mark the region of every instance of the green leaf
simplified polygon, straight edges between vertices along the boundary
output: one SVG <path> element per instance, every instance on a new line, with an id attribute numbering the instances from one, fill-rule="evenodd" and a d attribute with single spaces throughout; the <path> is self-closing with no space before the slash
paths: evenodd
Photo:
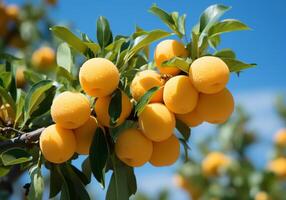
<path id="1" fill-rule="evenodd" d="M 92 172 L 91 169 L 90 160 L 88 156 L 83 162 L 81 166 L 82 170 L 82 171 L 85 175 L 89 183 L 91 180 L 91 176 Z"/>
<path id="2" fill-rule="evenodd" d="M 203 13 L 200 18 L 200 29 L 199 27 L 200 33 L 206 32 L 220 17 L 227 11 L 230 10 L 230 7 L 222 5 L 215 4 L 208 7 Z"/>
<path id="3" fill-rule="evenodd" d="M 214 55 L 214 56 L 224 58 L 228 58 L 235 59 L 236 57 L 236 56 L 233 50 L 226 48 L 227 49 L 223 49 L 219 51 L 217 51 Z"/>
<path id="4" fill-rule="evenodd" d="M 0 164 L 0 178 L 7 175 L 9 173 L 10 169 L 10 167 L 1 166 Z"/>
<path id="5" fill-rule="evenodd" d="M 176 66 L 177 67 L 183 71 L 187 73 L 189 73 L 189 70 L 190 64 L 186 59 L 178 57 L 175 57 L 167 61 L 164 61 L 161 66 L 164 67 L 172 67 Z"/>
<path id="6" fill-rule="evenodd" d="M 190 148 L 186 140 L 185 140 L 181 138 L 179 138 L 179 140 L 183 146 L 184 148 L 185 158 L 185 162 L 187 162 L 189 160 L 188 151 Z"/>
<path id="7" fill-rule="evenodd" d="M 85 186 L 82 181 L 78 174 L 74 172 L 74 171 L 70 164 L 66 163 L 66 164 L 61 165 L 61 171 L 67 183 L 70 196 L 72 196 L 72 199 L 85 200 L 90 200 L 89 194 L 88 193 L 85 188 Z"/>
<path id="8" fill-rule="evenodd" d="M 16 165 L 17 164 L 28 162 L 32 160 L 32 158 L 30 154 L 24 150 L 20 148 L 11 148 L 1 153 L 0 157 L 4 166 Z"/>
<path id="9" fill-rule="evenodd" d="M 13 99 L 10 95 L 6 89 L 0 86 L 0 96 L 1 94 L 0 99 L 2 96 L 2 100 L 3 98 L 12 108 L 14 112 L 16 108 L 16 107 L 15 103 Z"/>
<path id="10" fill-rule="evenodd" d="M 37 166 L 33 166 L 29 171 L 31 179 L 31 183 L 29 192 L 28 197 L 28 199 L 33 200 L 42 200 L 43 196 L 44 186 L 44 180 L 41 173 L 41 169 Z"/>
<path id="11" fill-rule="evenodd" d="M 51 80 L 44 80 L 40 82 L 39 82 L 32 86 L 32 87 L 29 91 L 25 99 L 24 114 L 24 120 L 26 123 L 28 119 L 32 116 L 38 116 L 42 114 L 43 114 L 49 110 L 53 100 L 56 91 L 56 87 Z"/>
<path id="12" fill-rule="evenodd" d="M 0 60 L 4 60 L 9 62 L 21 60 L 21 59 L 12 55 L 5 53 L 0 53 Z"/>
<path id="13" fill-rule="evenodd" d="M 85 45 L 95 54 L 97 54 L 100 49 L 100 47 L 97 43 L 89 42 L 84 42 Z"/>
<path id="14" fill-rule="evenodd" d="M 138 123 L 135 121 L 130 120 L 126 120 L 123 122 L 124 123 L 116 127 L 112 128 L 110 128 L 110 134 L 113 140 L 116 141 L 117 138 L 123 130 L 131 128 L 136 128 L 138 127 Z"/>
<path id="15" fill-rule="evenodd" d="M 129 51 L 127 55 L 125 57 L 126 62 L 134 55 L 140 50 L 145 47 L 149 45 L 155 41 L 171 35 L 170 33 L 162 30 L 155 30 L 151 31 L 146 34 L 140 36 L 136 38 L 132 47 Z"/>
<path id="16" fill-rule="evenodd" d="M 73 57 L 71 51 L 71 50 L 68 44 L 64 42 L 59 45 L 57 51 L 57 65 L 62 67 L 66 69 L 69 72 L 71 72 L 71 70 L 73 63 Z"/>
<path id="17" fill-rule="evenodd" d="M 18 90 L 18 92 L 17 99 L 18 97 L 16 104 L 17 105 L 16 110 L 15 124 L 18 124 L 20 119 L 23 119 L 23 110 L 25 102 L 25 96 L 26 96 L 25 92 L 21 91 L 23 90 Z"/>
<path id="18" fill-rule="evenodd" d="M 208 37 L 210 38 L 223 33 L 235 31 L 250 30 L 250 28 L 246 25 L 240 21 L 239 20 L 231 19 L 227 19 L 225 20 L 224 20 L 215 24 L 209 29 L 208 33 Z"/>
<path id="19" fill-rule="evenodd" d="M 50 192 L 49 197 L 50 199 L 54 197 L 61 191 L 63 183 L 63 178 L 61 173 L 59 169 L 59 166 L 54 164 L 51 164 L 50 175 Z"/>
<path id="20" fill-rule="evenodd" d="M 208 37 L 208 42 L 210 46 L 214 49 L 218 48 L 217 47 L 220 43 L 221 42 L 220 35 L 216 35 L 216 36 L 209 38 Z"/>
<path id="21" fill-rule="evenodd" d="M 225 58 L 221 57 L 221 58 L 227 65 L 231 73 L 232 72 L 239 72 L 246 69 L 255 67 L 257 65 L 253 63 L 249 64 L 243 62 L 235 59 L 229 58 Z"/>
<path id="22" fill-rule="evenodd" d="M 85 174 L 75 167 L 76 166 L 71 165 L 71 168 L 73 171 L 78 177 L 84 185 L 86 185 L 90 183 L 90 182 L 86 176 Z"/>
<path id="23" fill-rule="evenodd" d="M 159 8 L 154 4 L 149 10 L 149 11 L 160 18 L 171 30 L 176 31 L 175 22 L 171 15 L 166 12 L 163 10 Z"/>
<path id="24" fill-rule="evenodd" d="M 159 90 L 161 88 L 158 86 L 156 86 L 152 88 L 147 91 L 139 100 L 136 106 L 135 107 L 135 114 L 136 112 L 138 117 L 140 114 L 144 109 L 147 104 L 148 104 L 155 93 L 155 92 Z"/>
<path id="25" fill-rule="evenodd" d="M 190 44 L 191 56 L 192 60 L 194 60 L 198 58 L 199 56 L 199 37 L 198 28 L 200 27 L 196 26 L 195 26 L 192 31 L 192 40 Z"/>
<path id="26" fill-rule="evenodd" d="M 191 130 L 186 124 L 181 121 L 177 119 L 176 120 L 176 128 L 183 137 L 185 141 L 189 141 L 187 140 L 189 139 L 191 134 Z"/>
<path id="27" fill-rule="evenodd" d="M 87 47 L 83 41 L 81 40 L 69 30 L 65 27 L 59 26 L 53 26 L 53 27 L 49 29 L 53 32 L 53 34 L 70 45 L 73 48 L 80 53 L 85 54 L 87 49 Z"/>
<path id="28" fill-rule="evenodd" d="M 100 16 L 97 21 L 97 40 L 101 48 L 105 48 L 107 46 L 111 43 L 112 43 L 113 38 L 112 37 L 112 32 L 111 32 L 108 20 L 105 17 L 101 16 Z"/>
<path id="29" fill-rule="evenodd" d="M 94 176 L 104 189 L 105 185 L 105 169 L 108 158 L 108 145 L 105 136 L 105 134 L 101 128 L 97 128 L 96 131 L 96 132 L 93 138 L 92 144 L 90 148 L 90 156 L 89 156 L 91 168 L 92 172 Z"/>
<path id="30" fill-rule="evenodd" d="M 179 17 L 178 22 L 178 29 L 181 34 L 184 35 L 186 34 L 185 28 L 185 24 L 186 14 L 183 14 L 183 15 Z"/>
<path id="31" fill-rule="evenodd" d="M 0 86 L 4 87 L 5 89 L 9 89 L 10 83 L 11 85 L 12 78 L 12 74 L 9 72 L 7 72 L 3 71 L 5 72 L 0 72 Z"/>
<path id="32" fill-rule="evenodd" d="M 29 83 L 34 84 L 41 81 L 45 79 L 45 76 L 43 75 L 30 70 L 25 70 L 24 73 L 25 81 L 26 79 Z"/>
<path id="33" fill-rule="evenodd" d="M 136 178 L 134 174 L 133 168 L 126 165 L 119 160 L 117 159 L 115 155 L 113 155 L 113 160 L 112 158 L 113 166 L 113 172 L 107 192 L 106 196 L 106 200 L 128 200 L 131 195 L 136 193 L 137 187 Z"/>
<path id="34" fill-rule="evenodd" d="M 116 89 L 114 93 L 112 94 L 111 99 L 108 110 L 110 118 L 110 125 L 113 126 L 115 125 L 118 118 L 120 117 L 122 109 L 122 93 L 120 89 Z"/>

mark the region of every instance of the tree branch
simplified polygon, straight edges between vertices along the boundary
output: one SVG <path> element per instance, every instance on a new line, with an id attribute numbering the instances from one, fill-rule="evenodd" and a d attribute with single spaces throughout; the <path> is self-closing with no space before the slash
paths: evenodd
<path id="1" fill-rule="evenodd" d="M 41 134 L 45 128 L 43 127 L 44 128 L 40 128 L 33 131 L 22 134 L 17 137 L 4 141 L 0 142 L 0 150 L 11 147 L 18 147 L 25 146 L 34 142 L 38 140 Z"/>

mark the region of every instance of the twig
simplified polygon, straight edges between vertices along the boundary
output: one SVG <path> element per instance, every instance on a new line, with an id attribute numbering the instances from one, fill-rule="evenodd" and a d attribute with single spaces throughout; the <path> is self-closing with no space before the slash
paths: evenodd
<path id="1" fill-rule="evenodd" d="M 26 146 L 27 144 L 31 144 L 39 139 L 39 138 L 41 134 L 45 128 L 40 128 L 33 131 L 25 133 L 17 137 L 13 138 L 12 139 L 0 142 L 0 150 L 3 149 L 10 147 L 17 147 Z"/>

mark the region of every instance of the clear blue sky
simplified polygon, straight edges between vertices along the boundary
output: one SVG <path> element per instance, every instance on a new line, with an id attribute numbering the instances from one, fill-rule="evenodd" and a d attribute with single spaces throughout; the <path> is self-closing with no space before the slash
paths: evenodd
<path id="1" fill-rule="evenodd" d="M 227 34 L 223 35 L 221 48 L 233 48 L 239 58 L 244 61 L 258 64 L 257 68 L 248 70 L 239 77 L 233 76 L 231 81 L 229 87 L 236 97 L 237 102 L 241 103 L 246 106 L 250 113 L 255 117 L 253 121 L 252 126 L 261 132 L 265 142 L 269 142 L 273 134 L 281 125 L 278 121 L 272 107 L 273 101 L 277 91 L 286 93 L 286 16 L 285 12 L 286 0 L 269 1 L 263 0 L 240 1 L 236 0 L 179 0 L 175 1 L 159 0 L 143 0 L 139 1 L 129 0 L 60 0 L 56 8 L 51 10 L 51 15 L 57 23 L 72 22 L 74 31 L 79 30 L 86 33 L 93 38 L 95 38 L 96 19 L 101 15 L 107 16 L 114 34 L 129 34 L 133 32 L 136 24 L 147 30 L 154 29 L 164 29 L 169 30 L 157 18 L 148 12 L 149 7 L 154 3 L 168 11 L 176 11 L 187 14 L 187 30 L 190 30 L 193 25 L 198 21 L 200 14 L 206 7 L 212 4 L 218 3 L 232 6 L 232 10 L 223 17 L 228 18 L 236 18 L 248 24 L 253 30 Z M 160 169 L 149 166 L 137 169 L 139 188 L 152 192 L 161 185 L 169 185 L 174 167 Z M 262 140 L 262 144 L 257 146 L 250 150 L 250 154 L 254 157 L 258 152 L 265 151 L 265 145 Z M 193 135 L 200 134 L 210 129 L 207 125 L 202 128 L 195 129 Z M 178 191 L 173 194 L 178 199 L 186 199 L 186 196 L 178 196 Z M 262 164 L 267 158 L 260 159 L 256 161 Z M 13 0 L 8 2 L 21 2 L 24 0 Z M 263 128 L 260 124 L 264 124 Z M 100 191 L 97 187 L 96 191 Z"/>

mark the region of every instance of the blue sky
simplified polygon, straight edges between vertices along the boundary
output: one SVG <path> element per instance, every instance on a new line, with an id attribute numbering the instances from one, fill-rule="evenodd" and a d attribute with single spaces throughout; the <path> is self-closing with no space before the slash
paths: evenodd
<path id="1" fill-rule="evenodd" d="M 107 16 L 114 34 L 132 34 L 136 24 L 147 30 L 156 29 L 164 29 L 168 30 L 158 19 L 147 11 L 153 3 L 168 11 L 176 11 L 187 14 L 187 30 L 190 30 L 193 25 L 198 21 L 200 14 L 206 7 L 212 4 L 218 3 L 232 6 L 232 9 L 223 18 L 236 18 L 247 24 L 254 30 L 225 34 L 222 39 L 222 44 L 219 48 L 232 48 L 237 54 L 238 58 L 245 61 L 258 64 L 257 68 L 248 70 L 241 74 L 239 78 L 233 75 L 228 87 L 233 93 L 238 104 L 243 104 L 253 117 L 254 117 L 250 126 L 254 128 L 260 132 L 261 143 L 252 148 L 249 152 L 250 156 L 255 157 L 259 151 L 266 151 L 269 147 L 273 133 L 282 125 L 275 113 L 273 107 L 273 103 L 277 94 L 286 92 L 286 53 L 285 49 L 286 43 L 286 20 L 285 11 L 286 1 L 282 0 L 270 1 L 253 0 L 249 1 L 226 0 L 222 1 L 206 0 L 181 0 L 175 1 L 157 0 L 144 0 L 140 1 L 124 0 L 111 0 L 107 1 L 101 0 L 60 0 L 55 9 L 51 9 L 51 15 L 57 23 L 73 22 L 73 31 L 77 32 L 79 30 L 86 33 L 93 38 L 95 38 L 96 19 L 101 15 Z M 148 165 L 142 168 L 136 169 L 138 177 L 139 189 L 151 193 L 156 193 L 161 186 L 165 186 L 173 188 L 172 183 L 172 173 L 176 168 L 176 166 L 164 168 L 154 168 Z M 204 125 L 193 132 L 195 142 L 198 134 L 203 134 L 212 130 L 213 126 Z M 177 189 L 172 189 L 172 194 L 175 199 L 182 200 L 187 199 L 186 195 L 182 193 Z M 102 199 L 103 195 L 98 186 L 92 185 L 93 189 Z M 255 161 L 261 165 L 265 163 L 267 156 L 267 152 L 265 156 Z M 20 0 L 8 1 L 9 2 L 23 2 Z"/>

